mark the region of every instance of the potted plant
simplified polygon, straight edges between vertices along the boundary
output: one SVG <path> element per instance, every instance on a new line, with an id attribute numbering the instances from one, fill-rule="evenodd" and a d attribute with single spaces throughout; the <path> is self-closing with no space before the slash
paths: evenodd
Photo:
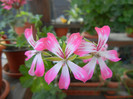
<path id="1" fill-rule="evenodd" d="M 17 42 L 17 44 L 15 39 L 10 39 L 12 38 L 8 39 L 0 40 L 0 42 L 6 41 L 10 41 L 10 43 L 8 44 L 0 44 L 1 45 L 7 46 L 6 47 L 6 48 L 2 50 L 6 55 L 8 62 L 4 67 L 3 69 L 4 73 L 8 75 L 9 76 L 16 78 L 21 76 L 23 74 L 20 74 L 19 70 L 19 66 L 22 64 L 24 64 L 25 57 L 24 52 L 27 50 L 23 47 L 26 47 L 26 43 L 27 43 L 25 39 L 22 37 L 18 37 L 17 39 L 19 42 Z M 24 41 L 20 43 L 20 39 L 22 41 Z M 2 34 L 4 33 L 2 32 L 1 32 Z M 19 47 L 16 46 L 20 45 L 19 46 Z"/>
<path id="2" fill-rule="evenodd" d="M 21 12 L 17 14 L 14 22 L 15 23 L 14 26 L 15 24 L 14 28 L 15 32 L 20 36 L 23 32 L 24 34 L 25 29 L 28 28 L 32 27 L 34 32 L 35 33 L 36 33 L 37 29 L 38 26 L 39 28 L 42 24 L 41 20 L 42 16 L 43 15 L 37 15 L 39 14 L 33 15 L 32 13 L 24 11 L 19 11 Z M 34 34 L 34 38 L 35 36 L 36 34 Z"/>
<path id="3" fill-rule="evenodd" d="M 53 33 L 47 33 L 47 37 L 37 36 L 36 41 L 33 37 L 32 32 L 32 28 L 27 28 L 24 34 L 28 42 L 32 47 L 30 51 L 26 51 L 25 55 L 27 56 L 26 61 L 26 67 L 24 65 L 21 70 L 25 75 L 22 77 L 20 79 L 23 86 L 32 88 L 32 92 L 35 91 L 34 88 L 38 88 L 38 92 L 36 94 L 38 97 L 42 93 L 46 91 L 46 88 L 50 87 L 52 83 L 55 87 L 59 87 L 59 89 L 63 89 L 67 90 L 70 84 L 70 89 L 71 89 L 71 83 L 70 83 L 71 75 L 72 74 L 75 79 L 81 81 L 85 82 L 84 83 L 92 78 L 93 73 L 98 73 L 95 69 L 96 64 L 99 64 L 101 72 L 102 77 L 104 80 L 112 77 L 112 72 L 106 65 L 104 61 L 105 58 L 114 61 L 118 61 L 120 60 L 117 55 L 117 52 L 114 50 L 107 50 L 106 42 L 110 33 L 110 29 L 109 26 L 105 26 L 101 28 L 95 27 L 97 28 L 95 28 L 99 35 L 99 39 L 100 39 L 98 45 L 97 44 L 87 40 L 83 40 L 82 36 L 78 33 L 74 33 L 70 35 L 67 39 L 59 39 L 57 40 Z M 80 65 L 80 67 L 78 63 L 80 59 L 86 60 L 91 60 L 87 63 L 85 63 L 85 66 Z M 52 89 L 48 90 L 51 94 Z M 106 37 L 103 39 L 100 37 Z M 101 42 L 105 42 L 102 45 Z M 48 86 L 44 84 L 48 84 L 50 86 Z M 111 55 L 112 57 L 107 57 Z M 96 74 L 96 76 L 100 76 L 98 75 Z M 25 68 L 28 70 L 23 69 Z M 83 85 L 86 86 L 87 84 Z M 37 85 L 32 85 L 35 84 Z"/>

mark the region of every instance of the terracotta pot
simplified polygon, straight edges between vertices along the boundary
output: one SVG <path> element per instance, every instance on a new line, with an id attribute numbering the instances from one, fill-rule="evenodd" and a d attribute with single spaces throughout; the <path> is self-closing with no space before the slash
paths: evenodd
<path id="1" fill-rule="evenodd" d="M 54 29 L 56 33 L 57 36 L 59 37 L 66 36 L 66 35 L 68 32 L 68 28 L 59 28 L 55 27 Z"/>
<path id="2" fill-rule="evenodd" d="M 133 33 L 131 34 L 127 34 L 127 36 L 133 38 Z"/>
<path id="3" fill-rule="evenodd" d="M 81 35 L 86 38 L 93 39 L 97 39 L 98 37 L 97 33 L 96 35 L 92 35 L 87 32 L 83 32 Z"/>
<path id="4" fill-rule="evenodd" d="M 128 75 L 129 72 L 132 72 L 133 74 L 133 70 L 128 70 L 124 72 L 124 74 L 123 79 L 127 86 L 129 87 L 133 87 L 133 78 L 130 78 Z"/>
<path id="5" fill-rule="evenodd" d="M 126 96 L 113 95 L 112 96 L 106 95 L 104 95 L 106 99 L 132 99 L 133 97 L 132 95 Z"/>
<path id="6" fill-rule="evenodd" d="M 0 89 L 1 91 L 2 83 L 2 67 L 1 60 L 2 50 L 6 47 L 1 45 L 0 46 Z"/>
<path id="7" fill-rule="evenodd" d="M 7 81 L 3 79 L 2 82 L 2 87 L 0 91 L 0 99 L 6 99 L 7 95 L 8 95 L 10 90 L 10 86 L 8 82 Z"/>
<path id="8" fill-rule="evenodd" d="M 105 84 L 102 82 L 88 82 L 84 83 L 80 82 L 74 82 L 70 83 L 70 86 L 73 87 L 101 87 Z"/>
<path id="9" fill-rule="evenodd" d="M 23 34 L 26 28 L 31 28 L 32 26 L 33 32 L 33 36 L 35 37 L 36 32 L 34 24 L 31 24 L 27 22 L 23 25 L 25 26 L 20 27 L 16 26 L 14 28 L 15 32 L 19 35 L 17 36 L 21 36 L 21 34 Z"/>
<path id="10" fill-rule="evenodd" d="M 26 50 L 27 49 L 9 49 L 11 48 L 7 49 L 3 50 L 3 51 L 6 55 L 8 61 L 9 71 L 13 73 L 20 73 L 19 70 L 20 65 L 24 64 L 26 56 L 24 54 Z"/>

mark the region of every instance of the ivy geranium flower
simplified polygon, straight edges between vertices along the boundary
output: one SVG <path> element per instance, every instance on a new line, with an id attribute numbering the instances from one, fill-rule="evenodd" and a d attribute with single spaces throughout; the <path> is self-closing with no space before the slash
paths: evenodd
<path id="1" fill-rule="evenodd" d="M 63 50 L 60 46 L 54 35 L 52 33 L 48 33 L 47 39 L 46 48 L 57 56 L 58 56 L 58 60 L 57 64 L 52 67 L 51 69 L 46 72 L 45 77 L 46 82 L 49 84 L 54 80 L 61 68 L 62 68 L 61 77 L 60 75 L 59 84 L 59 88 L 62 89 L 68 89 L 70 82 L 69 68 L 71 70 L 75 78 L 76 79 L 80 80 L 84 82 L 86 81 L 87 74 L 85 70 L 77 65 L 75 63 L 71 62 L 71 58 L 70 55 L 72 55 L 74 51 L 78 48 L 82 40 L 82 38 L 79 33 L 75 33 L 71 35 L 67 41 L 67 44 L 65 48 Z"/>
<path id="2" fill-rule="evenodd" d="M 30 59 L 31 57 L 35 55 L 35 56 L 32 63 L 31 67 L 29 71 L 29 75 L 34 76 L 34 75 L 39 76 L 37 77 L 43 76 L 45 70 L 42 58 L 41 53 L 45 48 L 46 50 L 45 44 L 46 38 L 42 38 L 36 42 L 35 41 L 32 34 L 32 27 L 31 29 L 29 28 L 25 30 L 25 36 L 30 45 L 34 48 L 34 50 L 30 50 L 25 52 L 26 57 L 27 55 L 26 61 Z"/>
<path id="3" fill-rule="evenodd" d="M 107 66 L 104 61 L 106 59 L 108 59 L 112 61 L 116 62 L 120 60 L 120 58 L 118 58 L 117 51 L 113 50 L 111 50 L 107 51 L 107 47 L 106 43 L 108 39 L 110 33 L 110 29 L 109 26 L 104 26 L 101 28 L 95 27 L 96 32 L 97 30 L 98 36 L 98 45 L 95 44 L 90 42 L 84 41 L 83 41 L 79 47 L 75 52 L 75 54 L 82 56 L 84 56 L 90 54 L 92 55 L 92 58 L 89 63 L 86 64 L 83 68 L 88 74 L 88 80 L 91 79 L 94 72 L 94 70 L 97 62 L 99 64 L 101 72 L 102 77 L 104 80 L 108 78 L 111 78 L 112 76 L 112 72 Z"/>

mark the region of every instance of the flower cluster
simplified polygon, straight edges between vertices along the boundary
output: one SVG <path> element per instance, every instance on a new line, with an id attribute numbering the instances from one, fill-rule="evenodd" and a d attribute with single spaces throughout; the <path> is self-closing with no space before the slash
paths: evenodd
<path id="1" fill-rule="evenodd" d="M 0 0 L 3 4 L 1 5 L 5 7 L 2 8 L 9 10 L 12 8 L 18 9 L 26 3 L 26 0 Z"/>
<path id="2" fill-rule="evenodd" d="M 62 47 L 59 44 L 57 40 L 53 34 L 51 33 L 47 33 L 47 37 L 46 38 L 42 38 L 36 42 L 33 37 L 32 34 L 32 29 L 26 29 L 25 32 L 25 36 L 30 45 L 35 49 L 33 50 L 28 51 L 24 54 L 28 57 L 26 60 L 26 61 L 35 55 L 30 69 L 29 72 L 30 75 L 33 76 L 35 75 L 40 77 L 44 75 L 44 77 L 45 81 L 49 84 L 55 79 L 60 70 L 61 70 L 61 75 L 59 79 L 59 88 L 62 89 L 68 89 L 70 82 L 70 71 L 72 72 L 75 78 L 76 79 L 85 82 L 90 79 L 91 79 L 95 69 L 96 64 L 99 64 L 101 72 L 102 77 L 104 80 L 112 77 L 112 72 L 107 66 L 104 61 L 107 59 L 108 59 L 115 62 L 120 60 L 120 58 L 118 58 L 117 52 L 114 50 L 107 50 L 107 44 L 106 44 L 110 33 L 110 29 L 109 26 L 104 26 L 101 28 L 96 27 L 95 29 L 98 34 L 98 44 L 96 44 L 82 38 L 79 33 L 74 33 L 66 40 L 67 44 L 64 43 Z M 45 50 L 46 49 L 56 55 L 56 57 L 52 57 L 50 58 L 57 62 L 56 63 L 56 64 L 44 74 L 45 70 L 41 52 L 42 54 Z M 76 54 L 85 59 L 84 61 L 89 62 L 83 67 L 81 67 L 76 64 L 73 62 L 71 62 L 75 59 L 74 57 L 75 53 Z"/>

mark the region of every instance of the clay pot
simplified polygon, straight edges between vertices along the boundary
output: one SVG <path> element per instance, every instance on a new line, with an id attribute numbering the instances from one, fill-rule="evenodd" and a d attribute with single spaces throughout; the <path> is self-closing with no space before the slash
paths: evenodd
<path id="1" fill-rule="evenodd" d="M 33 32 L 33 37 L 35 37 L 36 33 L 35 27 L 34 24 L 31 24 L 27 22 L 23 25 L 25 26 L 20 27 L 16 26 L 14 28 L 15 32 L 19 35 L 17 36 L 21 36 L 21 34 L 23 34 L 26 28 L 31 28 L 32 26 Z"/>
<path id="2" fill-rule="evenodd" d="M 7 81 L 3 79 L 2 82 L 2 87 L 0 91 L 0 99 L 6 99 L 7 95 L 8 95 L 10 90 L 10 86 L 8 82 Z"/>
<path id="3" fill-rule="evenodd" d="M 0 89 L 1 91 L 2 83 L 2 67 L 1 60 L 2 50 L 6 47 L 1 45 L 0 46 Z"/>
<path id="4" fill-rule="evenodd" d="M 61 28 L 57 27 L 59 28 L 55 27 L 54 29 L 56 33 L 57 36 L 59 37 L 66 36 L 66 35 L 68 32 L 68 28 Z"/>
<path id="5" fill-rule="evenodd" d="M 20 73 L 19 70 L 20 65 L 24 64 L 26 56 L 24 54 L 26 50 L 27 49 L 19 49 L 12 47 L 14 48 L 8 48 L 2 51 L 6 54 L 6 55 L 8 62 L 9 71 L 12 73 Z"/>
<path id="6" fill-rule="evenodd" d="M 127 34 L 128 37 L 133 38 L 133 33 L 131 34 Z"/>
<path id="7" fill-rule="evenodd" d="M 83 32 L 81 35 L 86 38 L 93 39 L 97 39 L 98 37 L 97 33 L 96 35 L 92 35 L 87 32 Z"/>

